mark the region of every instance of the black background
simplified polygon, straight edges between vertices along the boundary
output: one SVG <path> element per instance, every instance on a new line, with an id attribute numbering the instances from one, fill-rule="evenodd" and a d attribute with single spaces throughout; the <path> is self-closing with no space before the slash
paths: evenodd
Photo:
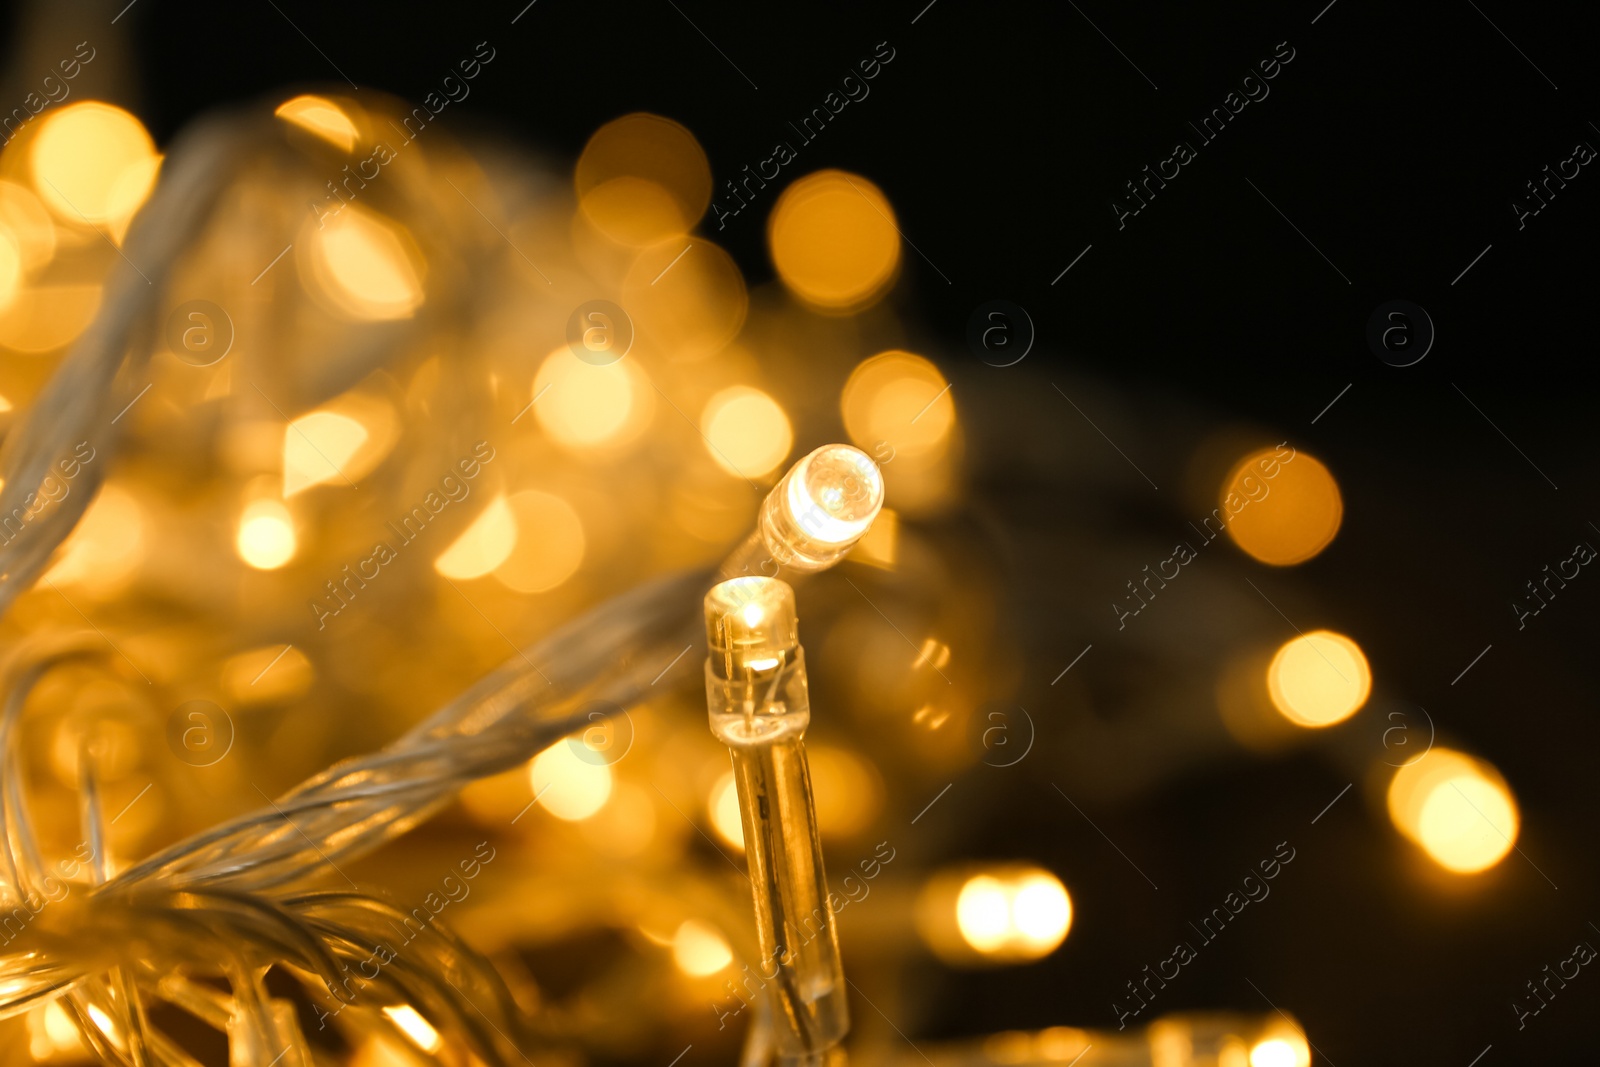
<path id="1" fill-rule="evenodd" d="M 870 177 L 888 194 L 909 243 L 898 299 L 928 352 L 965 378 L 990 373 L 963 344 L 968 314 L 993 297 L 1025 306 L 1040 334 L 1030 371 L 1057 365 L 1104 380 L 1127 397 L 1175 393 L 1226 419 L 1284 428 L 1338 471 L 1348 512 L 1338 544 L 1303 570 L 1345 630 L 1362 634 L 1378 675 L 1504 772 L 1523 805 L 1522 852 L 1473 880 L 1437 876 L 1373 814 L 1348 799 L 1311 828 L 1305 824 L 1344 781 L 1308 757 L 1177 784 L 1100 819 L 1111 839 L 1135 842 L 1161 892 L 1148 891 L 1093 835 L 1061 839 L 1060 820 L 1023 810 L 1001 833 L 1041 837 L 1040 858 L 1092 849 L 1106 876 L 1077 898 L 1079 924 L 1063 950 L 1036 968 L 944 980 L 938 1011 L 912 1036 L 947 1037 L 1013 1027 L 1114 1024 L 1106 1002 L 1286 835 L 1301 848 L 1270 906 L 1199 960 L 1161 1008 L 1291 1009 L 1331 1063 L 1467 1063 L 1492 1043 L 1482 1062 L 1590 1062 L 1600 978 L 1585 972 L 1521 1033 L 1510 1006 L 1524 982 L 1596 932 L 1595 687 L 1591 670 L 1600 579 L 1584 576 L 1522 633 L 1508 605 L 1523 583 L 1596 532 L 1591 259 L 1600 181 L 1591 164 L 1520 231 L 1510 202 L 1579 141 L 1600 146 L 1591 57 L 1596 22 L 1577 5 L 1381 5 L 1359 0 L 1227 4 L 975 4 L 969 0 L 841 5 L 539 0 L 511 24 L 523 4 L 404 4 L 141 0 L 122 18 L 144 86 L 137 109 L 162 144 L 195 115 L 221 103 L 352 80 L 416 102 L 483 39 L 498 53 L 449 120 L 502 131 L 570 159 L 602 122 L 637 109 L 677 118 L 705 145 L 718 184 L 757 160 L 883 40 L 896 57 L 799 159 L 794 174 L 834 165 Z M 1223 134 L 1120 231 L 1109 203 L 1144 165 L 1155 163 L 1282 41 L 1296 56 Z M 1363 333 L 1373 308 L 1399 297 L 1427 308 L 1439 337 L 1420 365 L 1390 368 L 1370 352 Z M 705 233 L 729 248 L 753 283 L 770 277 L 762 206 Z M 1488 644 L 1493 648 L 1454 686 L 1451 681 Z"/>

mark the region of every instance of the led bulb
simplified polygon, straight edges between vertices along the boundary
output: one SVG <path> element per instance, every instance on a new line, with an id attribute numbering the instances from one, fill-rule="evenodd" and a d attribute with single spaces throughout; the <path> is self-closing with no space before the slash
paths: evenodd
<path id="1" fill-rule="evenodd" d="M 773 560 L 802 573 L 819 571 L 836 563 L 867 531 L 883 505 L 884 483 L 877 465 L 863 452 L 849 445 L 833 444 L 816 449 L 796 463 L 764 500 L 759 520 L 759 534 Z"/>
<path id="2" fill-rule="evenodd" d="M 849 1028 L 844 981 L 817 828 L 810 772 L 802 739 L 811 716 L 804 657 L 799 641 L 794 591 L 787 583 L 771 577 L 746 575 L 717 583 L 704 599 L 708 654 L 705 672 L 711 732 L 729 747 L 762 959 L 757 969 L 767 986 L 776 1019 L 774 1041 L 782 1058 L 793 1063 L 818 1063 L 820 1053 L 838 1044 Z M 876 495 L 866 511 L 836 508 L 836 521 L 869 523 L 879 504 Z M 820 454 L 814 453 L 787 476 L 806 482 L 806 465 Z M 785 500 L 782 482 L 773 497 Z"/>
<path id="3" fill-rule="evenodd" d="M 795 660 L 799 645 L 794 594 L 788 583 L 762 576 L 747 576 L 719 583 L 707 595 L 704 602 L 708 646 L 713 670 L 722 681 L 740 681 L 746 674 L 768 671 Z"/>

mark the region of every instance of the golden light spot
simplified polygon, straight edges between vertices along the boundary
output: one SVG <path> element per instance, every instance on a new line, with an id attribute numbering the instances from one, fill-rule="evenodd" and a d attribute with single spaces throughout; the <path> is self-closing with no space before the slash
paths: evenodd
<path id="1" fill-rule="evenodd" d="M 131 579 L 144 556 L 146 524 L 141 506 L 133 494 L 115 484 L 107 484 L 102 487 L 64 544 L 60 558 L 45 576 L 52 583 L 86 587 L 98 593 L 115 592 Z"/>
<path id="2" fill-rule="evenodd" d="M 76 1027 L 58 1001 L 53 1000 L 30 1009 L 27 1018 L 27 1028 L 29 1036 L 29 1051 L 34 1061 L 75 1060 L 85 1058 L 87 1054 Z"/>
<path id="3" fill-rule="evenodd" d="M 650 180 L 632 176 L 621 176 L 603 182 L 582 197 L 579 208 L 585 218 L 612 240 L 631 247 L 642 247 L 686 233 L 690 227 L 685 221 L 685 210 L 669 190 Z"/>
<path id="4" fill-rule="evenodd" d="M 1286 1019 L 1273 1021 L 1264 1033 L 1260 1033 L 1248 1053 L 1248 1067 L 1311 1067 L 1311 1051 L 1305 1036 L 1298 1026 Z M 1246 1060 L 1240 1049 L 1239 1059 L 1242 1064 Z"/>
<path id="5" fill-rule="evenodd" d="M 647 113 L 634 113 L 605 124 L 590 137 L 574 170 L 575 191 L 583 214 L 606 235 L 626 245 L 643 246 L 690 231 L 703 214 L 711 198 L 711 173 L 705 153 L 689 130 L 671 119 Z"/>
<path id="6" fill-rule="evenodd" d="M 556 818 L 574 822 L 584 820 L 599 811 L 611 795 L 613 780 L 611 768 L 603 763 L 591 762 L 580 757 L 566 741 L 561 741 L 547 749 L 533 760 L 530 772 L 533 791 L 540 805 Z"/>
<path id="7" fill-rule="evenodd" d="M 436 1029 L 430 1024 L 411 1006 L 403 1004 L 383 1007 L 382 1011 L 417 1047 L 428 1053 L 437 1053 L 443 1046 L 442 1038 Z"/>
<path id="8" fill-rule="evenodd" d="M 648 380 L 634 361 L 627 359 L 599 366 L 580 359 L 565 346 L 552 352 L 541 365 L 532 386 L 533 410 L 543 430 L 559 445 L 575 451 L 603 448 L 618 448 L 634 440 L 645 427 L 653 404 Z"/>
<path id="9" fill-rule="evenodd" d="M 776 469 L 788 456 L 793 444 L 793 435 L 789 421 L 781 406 L 766 393 L 748 386 L 733 386 L 717 393 L 709 399 L 701 415 L 700 426 L 709 453 L 718 465 L 735 476 L 759 477 Z"/>
<path id="10" fill-rule="evenodd" d="M 505 497 L 497 495 L 472 522 L 435 560 L 435 570 L 446 579 L 470 580 L 488 574 L 508 559 L 517 541 L 517 525 Z"/>
<path id="11" fill-rule="evenodd" d="M 641 249 L 629 267 L 623 282 L 621 303 L 627 309 L 641 338 L 647 339 L 652 349 L 678 361 L 695 361 L 722 350 L 737 337 L 748 313 L 748 296 L 744 280 L 730 254 L 710 241 L 699 237 L 675 237 Z"/>
<path id="12" fill-rule="evenodd" d="M 354 148 L 358 135 L 355 124 L 339 105 L 330 99 L 316 95 L 304 94 L 284 102 L 275 111 L 276 116 L 310 132 L 343 151 L 348 152 Z"/>
<path id="13" fill-rule="evenodd" d="M 970 879 L 962 886 L 958 896 L 956 916 L 961 934 L 974 949 L 986 954 L 995 952 L 1008 940 L 1012 933 L 1009 896 L 1006 887 L 997 879 L 984 874 Z"/>
<path id="14" fill-rule="evenodd" d="M 53 259 L 57 246 L 56 228 L 48 212 L 35 194 L 26 187 L 10 181 L 0 180 L 0 225 L 16 243 L 21 255 L 22 267 L 29 272 L 37 272 Z"/>
<path id="15" fill-rule="evenodd" d="M 13 406 L 9 400 L 0 394 L 0 413 L 6 413 L 13 410 Z M 3 488 L 4 483 L 3 479 L 0 479 L 0 488 Z"/>
<path id="16" fill-rule="evenodd" d="M 673 939 L 673 956 L 676 964 L 682 972 L 692 977 L 706 977 L 717 973 L 727 967 L 733 960 L 732 953 L 727 943 L 716 929 L 697 920 L 686 920 L 679 926 Z"/>
<path id="17" fill-rule="evenodd" d="M 17 242 L 6 229 L 0 227 L 0 312 L 8 307 L 16 297 L 24 272 L 22 253 Z"/>
<path id="18" fill-rule="evenodd" d="M 1021 962 L 1039 959 L 1053 951 L 1064 941 L 1072 922 L 1072 904 L 1064 886 L 1053 874 L 1033 865 L 999 865 L 969 873 L 947 872 L 936 876 L 927 884 L 917 904 L 917 925 L 926 942 L 941 957 L 955 964 Z"/>
<path id="19" fill-rule="evenodd" d="M 269 645 L 236 654 L 223 663 L 221 673 L 223 687 L 232 705 L 243 705 L 291 700 L 303 695 L 309 688 L 313 679 L 313 669 L 305 654 L 293 646 Z"/>
<path id="20" fill-rule="evenodd" d="M 851 440 L 872 455 L 879 455 L 884 442 L 894 450 L 895 456 L 916 456 L 936 451 L 947 442 L 955 421 L 955 408 L 947 380 L 929 360 L 905 351 L 891 350 L 865 360 L 853 370 L 842 392 L 841 411 Z"/>
<path id="21" fill-rule="evenodd" d="M 118 1044 L 121 1040 L 120 1033 L 114 1021 L 97 1005 L 91 1003 L 87 1007 L 87 1013 L 97 1029 Z"/>
<path id="22" fill-rule="evenodd" d="M 1434 748 L 1423 758 L 1400 769 L 1390 783 L 1387 798 L 1391 820 L 1404 835 L 1420 845 L 1435 862 L 1454 873 L 1466 874 L 1485 870 L 1500 861 L 1514 846 L 1521 822 L 1516 802 L 1501 775 L 1489 764 L 1453 750 Z"/>
<path id="23" fill-rule="evenodd" d="M 324 218 L 320 227 L 314 221 L 308 222 L 300 244 L 307 249 L 305 260 L 312 290 L 329 301 L 336 310 L 351 318 L 368 321 L 409 318 L 424 301 L 422 260 L 408 232 L 397 223 L 352 203 L 336 214 Z"/>
<path id="24" fill-rule="evenodd" d="M 826 838 L 847 838 L 863 832 L 877 816 L 882 804 L 882 784 L 875 768 L 854 751 L 829 745 L 810 743 L 807 747 L 813 786 L 815 812 L 819 833 Z"/>
<path id="25" fill-rule="evenodd" d="M 43 353 L 63 348 L 77 338 L 93 319 L 98 310 L 103 288 L 97 284 L 30 285 L 21 289 L 9 306 L 0 310 L 0 345 L 20 352 Z"/>
<path id="26" fill-rule="evenodd" d="M 97 101 L 86 101 L 65 106 L 46 116 L 31 147 L 30 160 L 34 190 L 58 218 L 75 225 L 118 224 L 130 218 L 148 196 L 160 161 L 153 142 L 140 121 L 123 109 Z"/>
<path id="27" fill-rule="evenodd" d="M 312 486 L 350 477 L 343 468 L 369 436 L 365 427 L 355 420 L 338 414 L 319 411 L 305 415 L 291 422 L 285 429 L 283 449 L 283 495 L 288 498 Z"/>
<path id="28" fill-rule="evenodd" d="M 251 567 L 261 570 L 272 570 L 283 566 L 294 557 L 297 547 L 297 540 L 292 519 L 287 508 L 281 501 L 266 498 L 250 502 L 242 512 L 236 536 L 236 549 L 241 559 Z"/>
<path id="29" fill-rule="evenodd" d="M 1326 466 L 1305 452 L 1295 452 L 1286 463 L 1282 457 L 1291 455 L 1287 449 L 1265 448 L 1241 458 L 1224 481 L 1215 518 L 1223 522 L 1238 547 L 1262 563 L 1278 566 L 1294 565 L 1315 557 L 1335 538 L 1342 520 L 1342 498 L 1336 481 Z"/>
<path id="30" fill-rule="evenodd" d="M 1294 1047 L 1287 1041 L 1281 1038 L 1273 1038 L 1258 1043 L 1251 1049 L 1249 1059 L 1250 1067 L 1297 1067 L 1297 1058 Z"/>
<path id="31" fill-rule="evenodd" d="M 708 811 L 713 829 L 722 840 L 740 851 L 744 850 L 743 826 L 735 777 L 731 770 L 720 776 L 710 792 Z"/>
<path id="32" fill-rule="evenodd" d="M 332 401 L 320 409 L 297 418 L 285 428 L 282 447 L 283 493 L 285 500 L 318 484 L 351 485 L 371 471 L 389 454 L 398 438 L 399 420 L 392 405 L 382 399 L 352 391 Z"/>
<path id="33" fill-rule="evenodd" d="M 1267 669 L 1267 687 L 1273 704 L 1284 717 L 1301 726 L 1324 727 L 1343 721 L 1362 707 L 1370 695 L 1372 680 L 1369 665 L 1358 643 L 1343 635 L 1329 630 L 1318 630 L 1289 640 L 1278 651 Z"/>
<path id="34" fill-rule="evenodd" d="M 507 502 L 516 530 L 514 550 L 494 570 L 495 578 L 514 591 L 532 594 L 556 588 L 576 572 L 585 555 L 586 543 L 583 525 L 576 511 L 562 497 L 536 490 L 527 490 L 512 495 Z"/>
<path id="35" fill-rule="evenodd" d="M 638 855 L 650 845 L 656 830 L 656 810 L 653 792 L 632 783 L 618 781 L 612 795 L 596 815 L 582 824 L 583 834 L 596 848 L 609 855 L 627 857 Z"/>
<path id="36" fill-rule="evenodd" d="M 900 240 L 891 205 L 878 187 L 863 177 L 827 169 L 801 178 L 785 189 L 774 206 L 768 225 L 769 249 L 778 274 L 790 291 L 817 309 L 838 313 L 855 313 L 875 303 L 892 284 L 900 259 Z"/>

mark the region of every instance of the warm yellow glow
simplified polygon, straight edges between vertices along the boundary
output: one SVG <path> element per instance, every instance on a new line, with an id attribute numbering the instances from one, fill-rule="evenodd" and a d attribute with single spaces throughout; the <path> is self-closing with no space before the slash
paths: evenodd
<path id="1" fill-rule="evenodd" d="M 892 283 L 900 258 L 900 238 L 889 201 L 875 184 L 860 176 L 832 169 L 808 175 L 787 187 L 774 206 L 768 225 L 768 241 L 773 262 L 783 283 L 802 300 L 819 309 L 845 313 L 858 311 L 876 302 Z"/>
<path id="2" fill-rule="evenodd" d="M 866 360 L 855 368 L 843 389 L 841 409 L 849 437 L 870 455 L 879 456 L 885 443 L 893 449 L 895 455 L 915 456 L 936 450 L 946 443 L 955 422 L 955 408 L 946 378 L 930 361 L 906 351 L 890 350 Z"/>
<path id="3" fill-rule="evenodd" d="M 77 338 L 94 318 L 102 299 L 102 287 L 97 284 L 25 285 L 8 306 L 0 309 L 0 345 L 20 352 L 43 353 L 63 348 Z"/>
<path id="4" fill-rule="evenodd" d="M 605 124 L 590 137 L 575 168 L 575 189 L 583 216 L 613 240 L 637 247 L 689 232 L 704 213 L 711 197 L 711 173 L 706 155 L 690 131 L 671 119 L 647 113 L 634 113 Z"/>
<path id="5" fill-rule="evenodd" d="M 509 558 L 517 540 L 517 524 L 505 497 L 497 496 L 435 560 L 435 570 L 445 578 L 464 580 L 474 579 L 492 572 Z"/>
<path id="6" fill-rule="evenodd" d="M 429 1053 L 437 1053 L 443 1046 L 443 1041 L 437 1030 L 430 1024 L 411 1006 L 403 1004 L 383 1007 L 383 1012 L 416 1046 Z"/>
<path id="7" fill-rule="evenodd" d="M 86 1052 L 76 1028 L 58 1001 L 53 1000 L 30 1010 L 27 1016 L 27 1028 L 29 1036 L 29 1053 L 37 1061 L 80 1059 Z"/>
<path id="8" fill-rule="evenodd" d="M 24 269 L 22 253 L 18 243 L 8 231 L 0 223 L 0 312 L 8 307 L 15 298 L 22 280 Z"/>
<path id="9" fill-rule="evenodd" d="M 343 468 L 370 436 L 360 421 L 327 411 L 317 411 L 300 417 L 286 426 L 283 447 L 283 495 L 287 498 L 315 485 L 342 480 L 351 477 Z"/>
<path id="10" fill-rule="evenodd" d="M 131 579 L 144 556 L 146 525 L 142 508 L 133 494 L 115 484 L 105 484 L 101 489 L 64 544 L 61 556 L 45 577 L 52 583 L 83 586 L 98 592 L 114 592 Z"/>
<path id="11" fill-rule="evenodd" d="M 5 413 L 13 410 L 13 406 L 9 400 L 0 394 L 0 413 Z M 3 487 L 4 481 L 0 478 L 0 487 Z"/>
<path id="12" fill-rule="evenodd" d="M 1318 630 L 1289 640 L 1278 651 L 1267 669 L 1267 687 L 1273 704 L 1284 717 L 1303 727 L 1324 727 L 1343 721 L 1362 707 L 1370 694 L 1372 681 L 1369 664 L 1357 643 L 1344 635 L 1328 630 Z"/>
<path id="13" fill-rule="evenodd" d="M 1248 1053 L 1248 1067 L 1311 1067 L 1311 1051 L 1305 1036 L 1297 1026 L 1288 1021 L 1276 1021 L 1265 1033 L 1260 1034 Z M 1240 1064 L 1246 1061 L 1242 1047 L 1238 1052 Z"/>
<path id="14" fill-rule="evenodd" d="M 39 196 L 57 217 L 73 224 L 115 224 L 130 218 L 150 193 L 159 159 L 152 140 L 137 118 L 120 108 L 97 101 L 86 101 L 65 106 L 46 116 L 31 149 L 30 161 L 34 187 Z"/>
<path id="15" fill-rule="evenodd" d="M 681 971 L 692 977 L 705 977 L 715 974 L 728 966 L 733 961 L 732 953 L 727 943 L 716 929 L 691 918 L 679 926 L 673 939 L 673 951 L 674 961 Z"/>
<path id="16" fill-rule="evenodd" d="M 305 694 L 313 680 L 313 670 L 308 658 L 299 648 L 279 644 L 260 647 L 236 654 L 223 663 L 221 674 L 223 687 L 233 705 L 243 705 L 290 700 Z"/>
<path id="17" fill-rule="evenodd" d="M 956 898 L 956 921 L 959 933 L 968 946 L 985 956 L 1016 961 L 1042 958 L 1062 943 L 1072 923 L 1072 906 L 1064 885 L 1049 872 L 1036 868 L 1012 868 L 971 876 L 961 887 Z"/>
<path id="18" fill-rule="evenodd" d="M 236 549 L 241 559 L 251 567 L 261 570 L 273 570 L 285 565 L 294 557 L 297 547 L 297 540 L 292 519 L 288 510 L 281 501 L 267 498 L 251 502 L 242 513 L 236 536 Z"/>
<path id="19" fill-rule="evenodd" d="M 732 770 L 724 773 L 717 781 L 711 791 L 708 807 L 712 828 L 722 840 L 740 851 L 744 850 L 743 826 L 736 783 Z"/>
<path id="20" fill-rule="evenodd" d="M 20 253 L 22 267 L 29 272 L 37 272 L 51 261 L 57 249 L 56 229 L 48 212 L 35 194 L 26 187 L 10 181 L 0 180 L 0 228 L 14 240 Z"/>
<path id="21" fill-rule="evenodd" d="M 532 787 L 539 804 L 557 818 L 567 821 L 580 821 L 593 815 L 601 809 L 612 792 L 613 777 L 610 765 L 589 762 L 579 757 L 564 740 L 547 749 L 533 760 L 530 771 Z"/>
<path id="22" fill-rule="evenodd" d="M 409 317 L 424 301 L 421 260 L 408 233 L 398 224 L 352 203 L 337 213 L 307 224 L 306 238 L 309 272 L 317 291 L 332 302 L 338 311 L 359 320 L 389 320 Z"/>
<path id="23" fill-rule="evenodd" d="M 348 152 L 354 148 L 358 133 L 356 126 L 347 114 L 333 101 L 323 97 L 305 94 L 290 99 L 276 109 L 275 115 L 314 134 L 343 151 Z"/>
<path id="24" fill-rule="evenodd" d="M 1281 567 L 1300 563 L 1315 557 L 1335 538 L 1342 520 L 1342 498 L 1336 481 L 1326 466 L 1305 452 L 1295 452 L 1287 463 L 1290 449 L 1266 448 L 1247 455 L 1237 463 L 1223 484 L 1216 517 L 1226 521 L 1226 529 L 1240 548 L 1260 562 Z"/>
<path id="25" fill-rule="evenodd" d="M 789 421 L 781 406 L 763 391 L 746 386 L 733 386 L 717 393 L 708 401 L 701 415 L 701 430 L 709 453 L 718 465 L 735 476 L 757 477 L 767 474 L 782 464 L 792 448 L 793 436 Z"/>
<path id="26" fill-rule="evenodd" d="M 982 953 L 995 952 L 1011 935 L 1010 902 L 1006 887 L 997 879 L 984 874 L 970 879 L 962 886 L 957 899 L 957 920 L 961 934 L 972 947 Z"/>
<path id="27" fill-rule="evenodd" d="M 120 1040 L 120 1035 L 115 1023 L 98 1005 L 90 1004 L 87 1007 L 87 1013 L 97 1028 L 104 1034 L 115 1041 Z"/>
<path id="28" fill-rule="evenodd" d="M 698 237 L 674 237 L 640 249 L 624 277 L 621 302 L 633 320 L 640 337 L 647 338 L 653 350 L 679 362 L 694 361 L 724 350 L 738 335 L 748 313 L 749 299 L 742 275 L 729 253 L 709 240 Z"/>
<path id="29" fill-rule="evenodd" d="M 848 749 L 817 743 L 808 743 L 807 747 L 813 787 L 815 812 L 819 833 L 825 838 L 849 838 L 867 829 L 877 817 L 882 805 L 882 784 L 875 768 L 861 756 Z"/>
<path id="30" fill-rule="evenodd" d="M 586 539 L 580 517 L 570 504 L 559 496 L 536 490 L 526 490 L 510 496 L 507 503 L 516 531 L 514 548 L 494 570 L 494 577 L 508 587 L 522 593 L 540 593 L 558 587 L 576 572 L 585 555 Z"/>
<path id="31" fill-rule="evenodd" d="M 636 363 L 629 359 L 599 366 L 582 360 L 564 346 L 551 353 L 541 365 L 534 379 L 531 401 L 539 424 L 555 443 L 574 451 L 620 446 L 636 438 L 646 425 L 651 407 L 651 387 Z"/>
<path id="32" fill-rule="evenodd" d="M 1391 819 L 1400 831 L 1423 848 L 1434 861 L 1452 872 L 1464 874 L 1485 870 L 1500 861 L 1514 847 L 1521 820 L 1516 803 L 1502 776 L 1489 764 L 1453 750 L 1434 748 L 1425 757 L 1400 769 L 1390 783 L 1387 799 Z"/>

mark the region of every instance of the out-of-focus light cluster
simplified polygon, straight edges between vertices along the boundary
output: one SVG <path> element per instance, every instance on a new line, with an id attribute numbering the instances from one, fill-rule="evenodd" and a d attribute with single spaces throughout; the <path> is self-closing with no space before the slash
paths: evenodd
<path id="1" fill-rule="evenodd" d="M 1521 822 L 1517 804 L 1502 776 L 1490 764 L 1453 749 L 1435 747 L 1420 759 L 1396 771 L 1387 790 L 1387 808 L 1395 827 L 1444 869 L 1460 874 L 1478 873 L 1495 865 L 1514 848 Z"/>
<path id="2" fill-rule="evenodd" d="M 917 925 L 926 945 L 943 960 L 957 966 L 981 966 L 1037 960 L 1053 952 L 1066 937 L 1073 919 L 1072 902 L 1062 882 L 1048 871 L 1029 865 L 1001 865 L 988 868 L 949 871 L 933 876 L 924 888 L 917 903 Z"/>

